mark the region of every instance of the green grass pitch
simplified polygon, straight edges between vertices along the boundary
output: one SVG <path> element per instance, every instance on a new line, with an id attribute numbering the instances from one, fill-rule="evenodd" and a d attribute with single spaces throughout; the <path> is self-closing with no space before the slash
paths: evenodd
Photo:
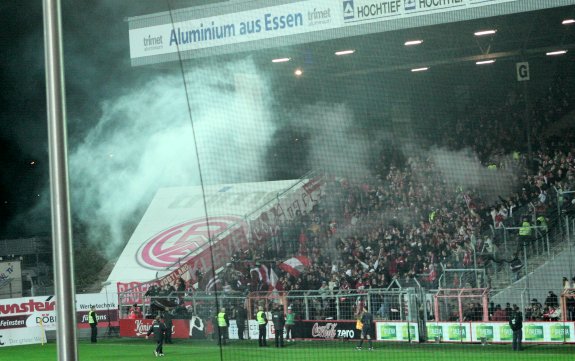
<path id="1" fill-rule="evenodd" d="M 375 351 L 368 351 L 365 343 L 363 351 L 355 351 L 356 342 L 326 341 L 301 341 L 286 344 L 285 348 L 275 348 L 271 341 L 266 349 L 258 347 L 256 341 L 233 341 L 221 348 L 209 341 L 176 340 L 174 344 L 164 346 L 165 357 L 158 358 L 164 360 L 227 361 L 352 361 L 375 360 L 400 361 L 478 361 L 547 360 L 558 361 L 575 359 L 575 345 L 525 345 L 523 352 L 513 352 L 510 345 L 444 344 L 412 344 L 374 343 Z M 78 345 L 79 360 L 86 361 L 117 360 L 124 361 L 138 361 L 156 359 L 153 353 L 156 344 L 150 340 L 102 339 L 96 345 L 82 340 Z M 30 361 L 57 360 L 57 344 L 53 341 L 44 345 L 31 345 L 1 348 L 2 360 L 19 361 Z"/>

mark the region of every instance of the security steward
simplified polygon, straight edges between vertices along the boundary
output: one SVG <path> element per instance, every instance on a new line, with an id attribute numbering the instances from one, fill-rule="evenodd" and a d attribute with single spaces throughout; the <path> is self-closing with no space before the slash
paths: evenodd
<path id="1" fill-rule="evenodd" d="M 284 347 L 284 336 L 285 316 L 283 310 L 280 305 L 276 304 L 272 313 L 272 321 L 274 326 L 275 340 L 275 347 Z"/>
<path id="2" fill-rule="evenodd" d="M 225 307 L 221 307 L 219 312 L 217 316 L 218 332 L 218 345 L 225 345 L 228 337 L 228 331 L 229 321 L 227 313 L 226 315 L 226 311 Z"/>
<path id="3" fill-rule="evenodd" d="M 259 306 L 258 311 L 256 315 L 256 319 L 258 323 L 259 329 L 258 339 L 259 347 L 267 347 L 267 341 L 266 343 L 267 333 L 267 324 L 268 320 L 266 315 L 264 311 L 263 310 L 263 306 Z"/>
<path id="4" fill-rule="evenodd" d="M 90 310 L 88 314 L 88 322 L 90 326 L 91 330 L 91 343 L 97 343 L 97 324 L 98 322 L 97 317 L 94 306 L 91 306 Z"/>
<path id="5" fill-rule="evenodd" d="M 532 232 L 531 225 L 527 219 L 528 218 L 523 218 L 521 226 L 519 229 L 519 234 L 521 242 L 522 240 L 523 245 L 529 244 L 529 241 L 531 241 Z"/>
<path id="6" fill-rule="evenodd" d="M 154 333 L 154 338 L 156 342 L 156 347 L 154 352 L 155 356 L 164 356 L 163 349 L 163 345 L 166 328 L 165 324 L 161 322 L 161 318 L 160 315 L 157 315 L 153 323 L 146 336 L 146 339 L 148 339 L 150 334 Z"/>

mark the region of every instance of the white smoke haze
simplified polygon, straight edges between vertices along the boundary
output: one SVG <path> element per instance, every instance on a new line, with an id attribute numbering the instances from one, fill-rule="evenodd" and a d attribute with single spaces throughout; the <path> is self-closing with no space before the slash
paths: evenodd
<path id="1" fill-rule="evenodd" d="M 331 174 L 350 177 L 360 177 L 370 172 L 369 161 L 376 150 L 377 142 L 371 143 L 366 134 L 362 134 L 357 127 L 357 122 L 352 110 L 346 104 L 339 104 L 320 102 L 313 105 L 306 106 L 291 116 L 291 122 L 298 128 L 305 129 L 308 135 L 309 151 L 307 158 L 308 165 L 312 169 L 322 169 Z"/>
<path id="2" fill-rule="evenodd" d="M 106 246 L 106 250 L 111 256 L 126 243 L 124 228 L 149 202 L 160 187 L 200 185 L 200 181 L 194 141 L 183 82 L 181 76 L 159 76 L 142 87 L 115 99 L 107 100 L 103 105 L 103 114 L 97 125 L 70 151 L 69 160 L 70 184 L 73 214 L 88 225 L 90 240 Z M 186 70 L 187 85 L 203 180 L 206 184 L 214 184 L 261 180 L 265 176 L 263 162 L 265 152 L 274 130 L 269 114 L 270 101 L 267 81 L 249 59 L 225 65 Z"/>
<path id="3" fill-rule="evenodd" d="M 506 197 L 513 192 L 517 177 L 512 170 L 507 168 L 489 169 L 481 163 L 476 154 L 468 149 L 457 151 L 453 151 L 437 148 L 433 148 L 429 150 L 429 155 L 433 160 L 436 170 L 441 173 L 442 177 L 453 190 L 460 186 L 466 189 L 471 189 L 476 190 L 481 197 L 490 205 L 498 201 L 498 196 Z"/>

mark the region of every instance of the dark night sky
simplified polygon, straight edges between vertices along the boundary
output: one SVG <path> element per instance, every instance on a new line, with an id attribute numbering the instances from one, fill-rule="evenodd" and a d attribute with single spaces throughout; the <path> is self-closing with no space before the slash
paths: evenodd
<path id="1" fill-rule="evenodd" d="M 50 232 L 47 204 L 42 204 L 43 211 L 36 213 L 41 219 L 16 220 L 17 216 L 36 206 L 41 198 L 46 196 L 49 175 L 48 168 L 43 32 L 42 0 L 25 0 L 21 1 L 3 1 L 0 5 L 0 32 L 4 41 L 0 55 L 0 160 L 0 238 L 15 238 Z M 125 88 L 135 86 L 148 70 L 140 68 L 131 68 L 129 61 L 128 30 L 125 17 L 134 16 L 167 10 L 167 1 L 63 1 L 62 5 L 69 142 L 71 146 L 97 121 L 100 111 L 99 103 Z M 25 223 L 39 225 L 27 227 Z"/>

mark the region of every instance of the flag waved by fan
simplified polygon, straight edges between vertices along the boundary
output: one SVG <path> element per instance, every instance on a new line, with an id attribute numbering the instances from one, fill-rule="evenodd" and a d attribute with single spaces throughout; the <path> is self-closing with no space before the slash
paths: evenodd
<path id="1" fill-rule="evenodd" d="M 279 268 L 295 277 L 299 277 L 303 273 L 312 265 L 308 257 L 302 256 L 297 256 L 289 259 L 279 264 Z"/>

